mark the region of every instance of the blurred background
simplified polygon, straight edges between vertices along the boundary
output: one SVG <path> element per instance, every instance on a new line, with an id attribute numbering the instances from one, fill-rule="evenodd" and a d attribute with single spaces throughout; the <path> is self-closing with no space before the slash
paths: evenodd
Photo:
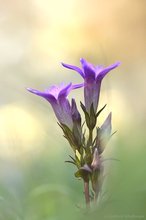
<path id="1" fill-rule="evenodd" d="M 76 214 L 77 219 L 87 218 L 77 207 L 84 202 L 83 195 L 82 182 L 74 178 L 75 167 L 64 163 L 71 151 L 66 141 L 62 136 L 62 132 L 57 124 L 56 119 L 50 106 L 46 101 L 27 92 L 25 88 L 30 87 L 42 90 L 54 84 L 65 82 L 82 83 L 81 76 L 60 66 L 62 62 L 80 66 L 79 58 L 83 57 L 93 64 L 109 65 L 117 61 L 121 61 L 121 66 L 114 70 L 103 80 L 101 96 L 100 107 L 107 103 L 107 108 L 101 116 L 99 123 L 103 122 L 108 112 L 113 111 L 113 131 L 118 130 L 117 134 L 113 137 L 108 146 L 105 153 L 106 158 L 116 157 L 121 161 L 106 163 L 109 176 L 105 187 L 108 193 L 105 204 L 99 211 L 94 210 L 90 218 L 96 219 L 101 214 L 100 218 L 120 219 L 131 218 L 144 219 L 146 215 L 145 211 L 146 195 L 146 139 L 145 135 L 146 125 L 146 99 L 145 95 L 146 67 L 146 0 L 109 0 L 70 0 L 54 1 L 48 0 L 0 0 L 0 66 L 1 82 L 0 91 L 1 95 L 0 104 L 0 220 L 16 220 L 27 219 L 36 220 L 41 219 L 45 220 L 68 219 L 74 219 Z M 78 104 L 83 98 L 83 90 L 72 91 L 71 97 L 77 98 Z"/>

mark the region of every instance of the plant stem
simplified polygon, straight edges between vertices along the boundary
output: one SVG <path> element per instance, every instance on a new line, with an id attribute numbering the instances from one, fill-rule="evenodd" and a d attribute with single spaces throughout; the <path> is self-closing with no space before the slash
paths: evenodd
<path id="1" fill-rule="evenodd" d="M 94 199 L 95 205 L 97 202 L 99 191 L 99 187 L 97 187 L 94 197 Z"/>
<path id="2" fill-rule="evenodd" d="M 86 207 L 89 208 L 90 206 L 90 201 L 89 188 L 89 181 L 85 181 L 84 179 L 84 191 L 85 195 Z"/>
<path id="3" fill-rule="evenodd" d="M 93 137 L 93 130 L 89 130 L 89 136 L 87 145 L 88 147 L 92 145 Z"/>

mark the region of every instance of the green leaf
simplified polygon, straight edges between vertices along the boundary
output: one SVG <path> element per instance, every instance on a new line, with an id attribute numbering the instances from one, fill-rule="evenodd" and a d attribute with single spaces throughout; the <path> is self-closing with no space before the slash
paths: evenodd
<path id="1" fill-rule="evenodd" d="M 76 154 L 75 157 L 76 166 L 79 168 L 81 167 L 81 164 L 79 159 Z"/>
<path id="2" fill-rule="evenodd" d="M 69 156 L 75 163 L 75 159 L 70 155 Z"/>
<path id="3" fill-rule="evenodd" d="M 75 174 L 75 177 L 79 178 L 82 178 L 83 176 L 82 171 L 81 170 L 77 170 L 79 171 L 75 172 L 74 176 Z"/>
<path id="4" fill-rule="evenodd" d="M 75 177 L 84 179 L 84 180 L 88 181 L 89 177 L 89 172 L 85 170 L 81 169 L 79 169 L 76 173 L 75 171 L 75 175 L 74 173 Z"/>
<path id="5" fill-rule="evenodd" d="M 58 122 L 58 124 L 61 128 L 63 130 L 64 136 L 68 141 L 70 145 L 74 151 L 75 152 L 77 148 L 77 145 L 76 145 L 74 136 L 72 131 L 64 124 L 59 124 Z"/>
<path id="6" fill-rule="evenodd" d="M 104 109 L 105 108 L 107 104 L 105 104 L 96 114 L 96 119 Z"/>
<path id="7" fill-rule="evenodd" d="M 70 163 L 74 165 L 77 165 L 72 161 L 68 161 L 70 160 L 64 162 L 69 163 Z"/>
<path id="8" fill-rule="evenodd" d="M 82 134 L 81 127 L 80 127 L 75 124 L 73 126 L 73 134 L 75 145 L 79 146 L 77 147 L 80 148 L 82 144 L 81 140 L 82 138 Z"/>
<path id="9" fill-rule="evenodd" d="M 90 117 L 87 111 L 86 112 L 86 107 L 84 106 L 82 102 L 80 102 L 81 107 L 85 115 L 85 118 L 88 129 L 90 126 Z"/>
<path id="10" fill-rule="evenodd" d="M 110 138 L 111 137 L 116 133 L 118 132 L 116 131 L 115 131 L 111 134 Z"/>
<path id="11" fill-rule="evenodd" d="M 93 130 L 96 125 L 96 119 L 97 119 L 94 109 L 93 102 L 90 108 L 90 130 Z"/>

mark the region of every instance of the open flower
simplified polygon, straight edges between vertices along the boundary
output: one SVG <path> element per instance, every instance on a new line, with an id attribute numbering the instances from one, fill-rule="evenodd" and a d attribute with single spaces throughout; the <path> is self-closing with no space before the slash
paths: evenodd
<path id="1" fill-rule="evenodd" d="M 102 80 L 106 75 L 108 72 L 115 68 L 119 66 L 120 62 L 116 62 L 116 63 L 104 68 L 104 67 L 100 65 L 96 66 L 88 62 L 84 59 L 80 59 L 80 60 L 82 67 L 82 69 L 78 67 L 71 65 L 63 63 L 61 64 L 65 67 L 69 69 L 75 70 L 77 72 L 83 77 L 84 81 L 84 92 L 85 106 L 87 111 L 90 112 L 90 108 L 93 102 L 94 111 L 96 112 L 97 110 L 99 98 L 100 93 L 100 89 Z"/>
<path id="2" fill-rule="evenodd" d="M 67 98 L 67 96 L 71 90 L 79 88 L 83 86 L 83 84 L 72 85 L 72 83 L 70 83 L 67 85 L 62 84 L 59 86 L 53 86 L 49 89 L 47 89 L 43 92 L 31 88 L 27 88 L 28 91 L 34 94 L 42 97 L 46 99 L 51 105 L 59 122 L 62 124 L 64 124 L 70 128 L 71 130 L 73 126 L 72 113 L 71 106 Z"/>

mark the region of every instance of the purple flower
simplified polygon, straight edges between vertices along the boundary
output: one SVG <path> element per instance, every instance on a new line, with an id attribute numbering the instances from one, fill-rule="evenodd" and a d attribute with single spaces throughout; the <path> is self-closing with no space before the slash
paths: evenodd
<path id="1" fill-rule="evenodd" d="M 72 85 L 72 83 L 70 83 L 67 85 L 62 84 L 59 86 L 53 86 L 49 89 L 47 89 L 43 92 L 34 89 L 28 88 L 27 89 L 28 91 L 34 94 L 42 97 L 46 99 L 51 105 L 53 109 L 58 120 L 61 124 L 66 124 L 64 125 L 68 126 L 71 130 L 73 126 L 72 113 L 71 106 L 67 98 L 67 96 L 71 90 L 79 88 L 83 86 L 83 84 Z"/>
<path id="2" fill-rule="evenodd" d="M 104 67 L 100 65 L 96 66 L 88 62 L 84 59 L 80 59 L 80 60 L 82 67 L 83 68 L 81 68 L 71 65 L 63 63 L 61 64 L 65 67 L 69 69 L 75 70 L 77 72 L 83 77 L 84 81 L 84 92 L 85 106 L 87 111 L 90 112 L 90 108 L 93 102 L 94 111 L 96 112 L 97 110 L 99 98 L 101 84 L 102 80 L 106 75 L 108 72 L 117 67 L 120 65 L 120 62 L 116 62 L 116 63 L 104 68 Z"/>

